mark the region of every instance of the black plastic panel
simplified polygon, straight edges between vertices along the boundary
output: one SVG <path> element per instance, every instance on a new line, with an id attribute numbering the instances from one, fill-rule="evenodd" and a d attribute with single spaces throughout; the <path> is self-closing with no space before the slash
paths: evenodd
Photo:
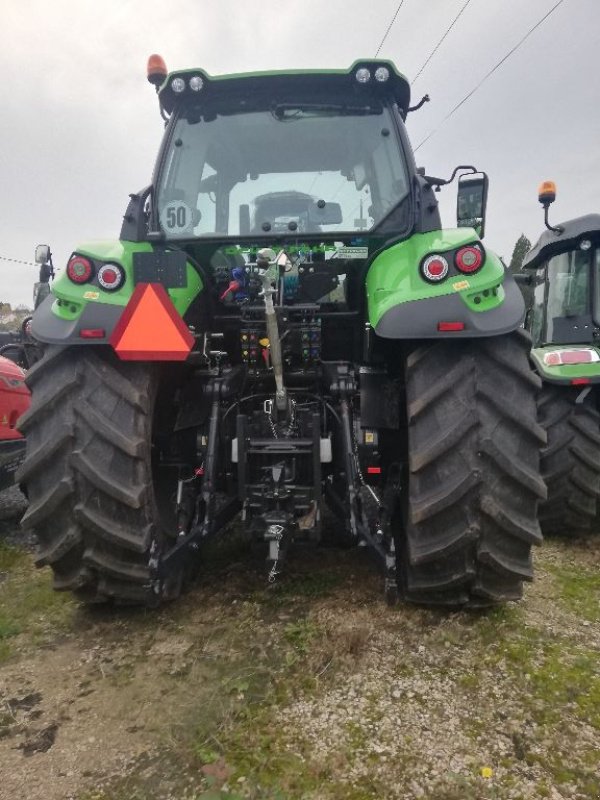
<path id="1" fill-rule="evenodd" d="M 160 283 L 166 288 L 183 288 L 187 287 L 186 264 L 186 254 L 182 251 L 165 251 L 158 250 L 151 252 L 138 252 L 133 254 L 134 283 Z"/>

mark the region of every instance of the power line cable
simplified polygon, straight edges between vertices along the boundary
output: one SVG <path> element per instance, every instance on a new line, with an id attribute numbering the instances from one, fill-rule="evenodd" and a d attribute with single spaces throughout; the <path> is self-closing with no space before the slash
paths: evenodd
<path id="1" fill-rule="evenodd" d="M 382 47 L 393 25 L 404 2 L 404 0 L 401 0 L 392 18 L 391 22 L 390 22 L 386 31 L 378 47 L 374 57 L 377 58 Z"/>
<path id="2" fill-rule="evenodd" d="M 458 13 L 454 18 L 446 31 L 436 45 L 426 60 L 423 64 L 415 77 L 412 81 L 413 85 L 420 76 L 440 47 L 448 35 L 471 1 L 472 0 L 466 0 L 466 1 Z"/>
<path id="3" fill-rule="evenodd" d="M 9 257 L 1 256 L 0 254 L 0 260 L 23 264 L 30 266 L 36 266 L 35 262 L 30 262 L 22 260 Z"/>
<path id="4" fill-rule="evenodd" d="M 551 14 L 565 1 L 559 0 L 532 28 L 531 27 L 528 31 L 519 41 L 477 84 L 442 120 L 439 125 L 424 138 L 413 151 L 415 152 L 439 131 L 445 122 L 455 114 L 476 92 L 498 68 L 508 60 L 508 59 Z"/>

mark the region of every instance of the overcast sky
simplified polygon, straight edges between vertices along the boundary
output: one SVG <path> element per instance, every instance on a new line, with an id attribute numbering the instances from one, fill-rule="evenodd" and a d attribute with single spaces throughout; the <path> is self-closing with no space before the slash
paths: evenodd
<path id="1" fill-rule="evenodd" d="M 286 0 L 223 0 L 219 2 L 130 0 L 1 0 L 0 53 L 2 92 L 0 167 L 0 256 L 31 262 L 36 243 L 50 243 L 56 267 L 61 268 L 78 242 L 117 237 L 128 194 L 148 184 L 163 129 L 153 88 L 146 82 L 145 67 L 149 53 L 163 54 L 169 69 L 203 67 L 211 74 L 281 68 L 347 68 L 355 59 L 373 56 L 397 7 L 399 0 L 341 0 L 290 2 Z M 456 163 L 472 163 L 490 175 L 486 244 L 508 259 L 521 231 L 535 241 L 544 223 L 536 197 L 538 182 L 549 177 L 558 183 L 558 199 L 550 214 L 555 221 L 599 210 L 597 200 L 600 166 L 600 0 L 565 0 L 512 57 L 417 152 L 417 162 L 433 175 L 449 175 Z M 558 0 L 472 0 L 414 87 L 413 102 L 427 91 L 432 101 L 408 119 L 408 130 L 414 147 L 440 124 L 441 120 Z M 405 0 L 379 56 L 391 59 L 411 81 L 466 0 Z M 0 301 L 29 304 L 37 267 L 0 260 Z M 440 194 L 445 226 L 454 225 L 455 185 Z"/>

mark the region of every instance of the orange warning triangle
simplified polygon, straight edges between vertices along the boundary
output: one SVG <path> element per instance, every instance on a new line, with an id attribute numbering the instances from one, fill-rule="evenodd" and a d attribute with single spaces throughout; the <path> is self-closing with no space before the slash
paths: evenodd
<path id="1" fill-rule="evenodd" d="M 110 338 L 110 343 L 121 360 L 186 360 L 195 340 L 169 297 L 164 287 L 160 284 L 140 283 L 136 287 Z"/>

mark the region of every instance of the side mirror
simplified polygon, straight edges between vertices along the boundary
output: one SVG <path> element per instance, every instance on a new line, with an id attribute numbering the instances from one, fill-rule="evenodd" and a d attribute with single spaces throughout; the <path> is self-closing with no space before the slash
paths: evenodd
<path id="1" fill-rule="evenodd" d="M 36 246 L 35 253 L 35 262 L 41 264 L 47 263 L 50 259 L 50 249 L 49 245 L 40 244 Z"/>
<path id="2" fill-rule="evenodd" d="M 457 227 L 473 227 L 477 232 L 480 238 L 483 238 L 485 230 L 485 218 L 489 180 L 485 172 L 474 175 L 466 175 L 459 178 L 457 198 Z"/>

